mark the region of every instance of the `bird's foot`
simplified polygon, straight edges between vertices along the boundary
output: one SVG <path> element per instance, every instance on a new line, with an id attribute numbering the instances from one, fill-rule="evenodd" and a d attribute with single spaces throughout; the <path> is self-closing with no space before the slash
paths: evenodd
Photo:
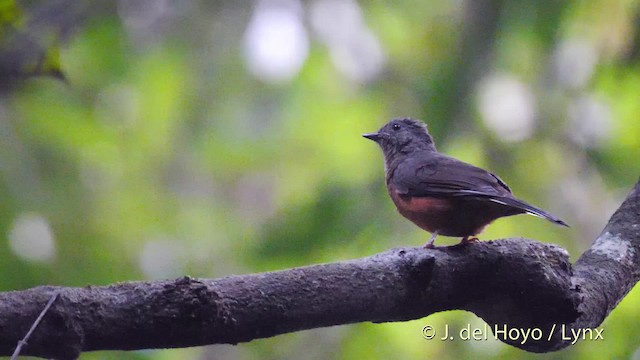
<path id="1" fill-rule="evenodd" d="M 465 237 L 464 236 L 459 244 L 465 244 L 475 242 L 480 240 L 476 237 L 472 237 L 466 236 Z"/>
<path id="2" fill-rule="evenodd" d="M 425 249 L 433 249 L 437 247 L 434 244 L 436 238 L 438 234 L 438 231 L 434 231 L 436 232 L 433 232 L 431 237 L 429 241 L 422 247 Z"/>

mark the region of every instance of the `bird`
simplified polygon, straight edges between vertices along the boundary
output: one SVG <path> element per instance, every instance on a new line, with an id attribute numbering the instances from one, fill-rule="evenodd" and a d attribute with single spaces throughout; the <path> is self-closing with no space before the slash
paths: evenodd
<path id="1" fill-rule="evenodd" d="M 483 169 L 438 152 L 433 139 L 424 122 L 411 118 L 396 118 L 391 120 L 374 133 L 363 134 L 364 137 L 377 143 L 382 150 L 384 157 L 385 179 L 387 190 L 399 213 L 419 227 L 431 233 L 431 237 L 424 247 L 433 249 L 437 235 L 462 237 L 460 245 L 478 240 L 475 236 L 497 218 L 526 213 L 542 218 L 559 225 L 568 227 L 567 223 L 543 210 L 515 197 L 507 184 L 495 174 Z"/>

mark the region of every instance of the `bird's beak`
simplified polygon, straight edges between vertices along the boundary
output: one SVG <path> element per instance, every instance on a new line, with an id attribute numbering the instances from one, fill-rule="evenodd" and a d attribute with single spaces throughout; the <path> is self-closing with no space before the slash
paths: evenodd
<path id="1" fill-rule="evenodd" d="M 368 134 L 363 134 L 362 136 L 373 141 L 378 142 L 378 140 L 382 137 L 378 134 L 380 133 L 366 133 Z"/>

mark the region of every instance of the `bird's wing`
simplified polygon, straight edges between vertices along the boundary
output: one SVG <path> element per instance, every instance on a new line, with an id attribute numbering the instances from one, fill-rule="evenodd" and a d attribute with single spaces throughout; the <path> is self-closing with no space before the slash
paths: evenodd
<path id="1" fill-rule="evenodd" d="M 439 153 L 429 153 L 428 156 L 412 156 L 397 166 L 391 179 L 396 190 L 405 195 L 422 197 L 431 196 L 480 196 L 484 197 L 499 196 L 511 197 L 511 190 L 499 177 L 485 170 Z"/>
<path id="2" fill-rule="evenodd" d="M 565 222 L 547 212 L 514 197 L 509 187 L 497 176 L 485 170 L 438 153 L 432 153 L 427 156 L 412 156 L 397 166 L 391 179 L 395 190 L 401 194 L 413 197 L 456 197 L 481 198 L 509 207 L 518 209 L 536 216 L 544 218 L 559 225 L 568 226 Z"/>

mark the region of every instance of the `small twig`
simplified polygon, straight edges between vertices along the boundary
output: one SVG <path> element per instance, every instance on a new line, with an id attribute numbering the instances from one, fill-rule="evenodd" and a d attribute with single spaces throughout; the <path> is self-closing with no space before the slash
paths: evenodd
<path id="1" fill-rule="evenodd" d="M 26 346 L 28 340 L 52 305 L 55 301 L 59 295 L 60 291 L 55 291 L 44 308 L 36 319 L 27 333 L 24 338 L 19 341 L 15 350 L 10 359 L 11 360 L 17 360 L 23 346 Z"/>

